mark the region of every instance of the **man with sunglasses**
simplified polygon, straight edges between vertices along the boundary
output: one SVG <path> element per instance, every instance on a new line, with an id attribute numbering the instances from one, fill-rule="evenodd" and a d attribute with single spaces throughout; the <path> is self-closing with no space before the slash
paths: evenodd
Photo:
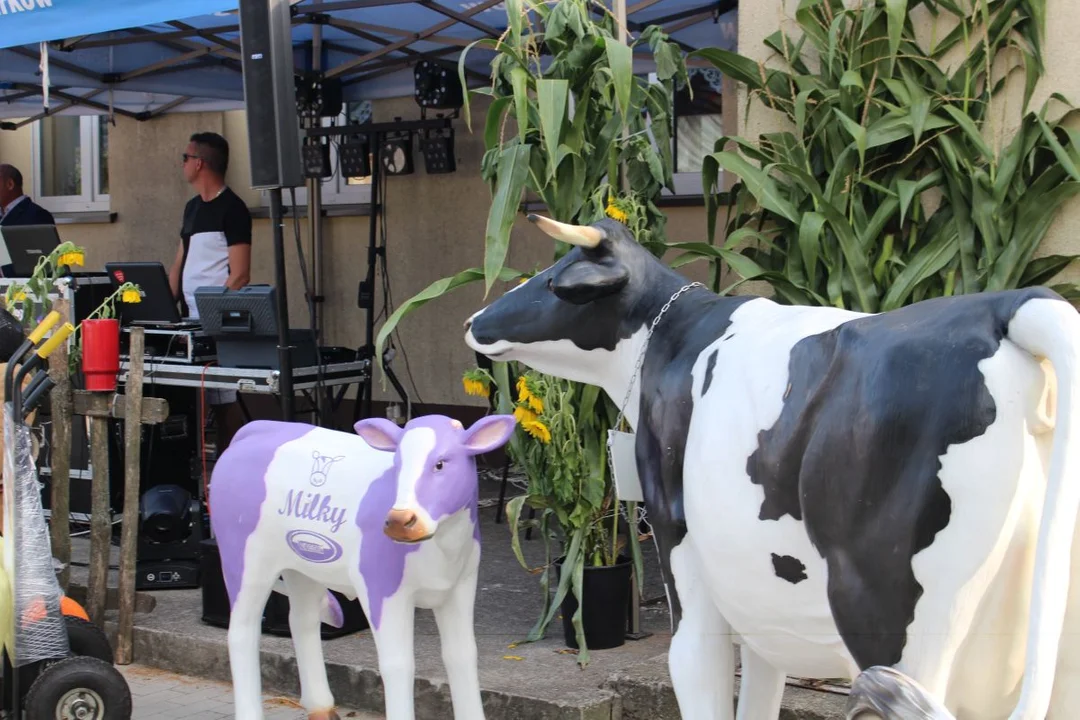
<path id="1" fill-rule="evenodd" d="M 205 132 L 192 135 L 182 158 L 183 176 L 196 192 L 184 209 L 178 250 L 169 272 L 169 281 L 173 295 L 181 304 L 181 315 L 186 318 L 198 318 L 198 313 L 194 298 L 195 289 L 204 286 L 224 286 L 234 290 L 247 285 L 250 279 L 252 220 L 246 204 L 224 183 L 229 157 L 229 145 L 223 137 L 215 133 Z M 235 391 L 215 391 L 207 389 L 207 402 L 214 406 L 219 426 L 218 452 L 223 451 L 243 421 Z"/>

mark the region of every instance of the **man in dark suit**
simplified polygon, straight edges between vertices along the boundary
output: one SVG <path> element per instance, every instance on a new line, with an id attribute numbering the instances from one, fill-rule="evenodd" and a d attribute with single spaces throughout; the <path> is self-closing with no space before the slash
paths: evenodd
<path id="1" fill-rule="evenodd" d="M 8 164 L 0 164 L 0 227 L 22 225 L 55 225 L 55 220 L 50 212 L 32 201 L 23 191 L 23 176 L 17 168 Z M 14 273 L 13 264 L 0 265 L 0 274 L 4 277 L 12 277 Z"/>
<path id="2" fill-rule="evenodd" d="M 8 164 L 0 164 L 0 226 L 27 225 L 55 225 L 55 220 L 50 212 L 32 201 L 23 191 L 23 178 L 21 172 L 16 168 Z"/>

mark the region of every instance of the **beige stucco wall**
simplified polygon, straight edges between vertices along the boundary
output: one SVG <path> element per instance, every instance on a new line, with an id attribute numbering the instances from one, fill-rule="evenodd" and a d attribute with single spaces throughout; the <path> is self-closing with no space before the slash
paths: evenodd
<path id="1" fill-rule="evenodd" d="M 181 176 L 180 157 L 192 132 L 208 129 L 223 134 L 230 143 L 231 158 L 227 181 L 253 208 L 260 203 L 258 191 L 251 190 L 245 120 L 242 112 L 199 114 L 176 113 L 141 123 L 121 117 L 110 131 L 109 166 L 112 210 L 118 214 L 115 224 L 67 224 L 60 226 L 61 237 L 86 246 L 88 269 L 100 269 L 112 259 L 159 260 L 168 265 L 174 257 L 183 205 L 193 195 Z M 414 147 L 415 174 L 387 179 L 387 265 L 393 300 L 397 305 L 438 279 L 483 263 L 483 239 L 491 193 L 478 174 L 482 150 L 482 107 L 475 134 L 469 132 L 463 120 L 455 121 L 457 172 L 446 175 L 427 175 L 418 148 Z M 413 402 L 476 405 L 479 401 L 464 394 L 459 377 L 475 360 L 462 338 L 462 321 L 484 304 L 481 284 L 463 288 L 412 313 L 399 328 L 417 391 Z M 324 219 L 325 297 L 324 343 L 354 347 L 363 344 L 365 315 L 356 307 L 357 285 L 365 277 L 369 217 L 359 216 Z M 521 216 L 515 226 L 507 265 L 521 269 L 546 266 L 551 260 L 552 243 Z M 287 219 L 285 235 L 290 316 L 295 327 L 309 326 L 291 219 Z M 273 283 L 272 235 L 268 219 L 255 219 L 252 283 Z M 705 240 L 704 214 L 701 207 L 669 209 L 669 239 L 683 241 Z M 29 176 L 31 131 L 0 132 L 0 160 L 14 163 Z M 375 121 L 419 117 L 413 99 L 376 102 L 374 109 Z M 409 393 L 415 392 L 400 355 L 394 367 Z M 311 262 L 307 219 L 300 219 L 302 243 L 309 267 Z M 697 263 L 685 269 L 694 279 L 704 279 L 705 264 Z M 382 391 L 380 377 L 376 399 L 394 398 L 392 386 Z M 381 313 L 382 291 L 377 293 L 377 315 Z M 492 298 L 505 290 L 495 287 Z"/>
<path id="2" fill-rule="evenodd" d="M 1080 3 L 1075 0 L 1046 0 L 1047 23 L 1044 50 L 1045 74 L 1037 86 L 1028 110 L 1039 110 L 1053 93 L 1059 93 L 1074 103 L 1080 103 L 1080 45 L 1075 42 L 1076 28 L 1080 26 Z M 800 31 L 794 19 L 799 0 L 753 0 L 753 5 L 743 2 L 740 12 L 738 35 L 739 52 L 772 67 L 783 68 L 783 61 L 762 41 L 781 27 L 796 37 Z M 1005 91 L 999 96 L 993 108 L 991 125 L 985 133 L 998 149 L 1010 140 L 1019 126 L 1024 110 L 1022 106 L 1024 75 L 1022 70 L 1010 74 Z M 1073 200 L 1060 210 L 1036 255 L 1080 253 L 1080 200 Z M 789 127 L 781 113 L 767 109 L 758 101 L 751 102 L 746 116 L 748 99 L 745 87 L 740 87 L 737 96 L 738 118 L 748 117 L 739 134 L 750 138 Z M 933 38 L 944 38 L 955 24 L 944 12 L 936 20 L 923 6 L 911 14 L 919 42 L 925 47 L 931 47 Z M 1080 281 L 1080 263 L 1074 263 L 1054 281 Z M 963 56 L 963 47 L 955 47 L 945 59 L 945 66 Z M 1051 117 L 1061 117 L 1064 109 L 1061 103 L 1051 104 Z M 1080 115 L 1069 118 L 1070 127 L 1080 128 Z M 997 78 L 1004 70 L 1001 61 L 995 71 Z M 852 6 L 862 0 L 846 0 Z"/>

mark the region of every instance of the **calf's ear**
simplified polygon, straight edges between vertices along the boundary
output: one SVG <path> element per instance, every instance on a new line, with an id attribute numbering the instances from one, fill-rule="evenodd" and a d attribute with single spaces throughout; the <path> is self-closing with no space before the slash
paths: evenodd
<path id="1" fill-rule="evenodd" d="M 355 432 L 366 441 L 368 445 L 377 450 L 392 452 L 396 451 L 403 432 L 402 428 L 384 418 L 365 418 L 354 425 Z"/>
<path id="2" fill-rule="evenodd" d="M 628 282 L 629 272 L 624 264 L 612 258 L 606 258 L 600 261 L 582 260 L 571 265 L 561 272 L 553 281 L 553 291 L 556 296 L 565 301 L 577 304 L 586 304 L 622 289 Z"/>
<path id="3" fill-rule="evenodd" d="M 466 431 L 462 441 L 463 446 L 469 455 L 477 455 L 493 451 L 508 442 L 515 428 L 516 418 L 512 415 L 492 415 L 481 418 Z"/>

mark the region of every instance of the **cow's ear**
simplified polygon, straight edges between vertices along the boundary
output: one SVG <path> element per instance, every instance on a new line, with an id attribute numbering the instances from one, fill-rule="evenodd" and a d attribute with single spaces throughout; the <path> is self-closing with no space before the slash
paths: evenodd
<path id="1" fill-rule="evenodd" d="M 613 258 L 606 258 L 600 261 L 582 260 L 574 263 L 561 272 L 553 282 L 553 290 L 556 296 L 565 301 L 577 304 L 586 304 L 621 290 L 628 282 L 629 272 L 624 264 Z"/>
<path id="2" fill-rule="evenodd" d="M 403 432 L 401 428 L 386 418 L 366 418 L 357 422 L 354 426 L 356 433 L 368 443 L 373 449 L 391 452 L 396 451 Z"/>
<path id="3" fill-rule="evenodd" d="M 462 442 L 464 449 L 471 455 L 477 455 L 493 451 L 508 442 L 515 428 L 516 418 L 512 415 L 490 415 L 482 418 L 475 423 L 465 432 Z"/>

